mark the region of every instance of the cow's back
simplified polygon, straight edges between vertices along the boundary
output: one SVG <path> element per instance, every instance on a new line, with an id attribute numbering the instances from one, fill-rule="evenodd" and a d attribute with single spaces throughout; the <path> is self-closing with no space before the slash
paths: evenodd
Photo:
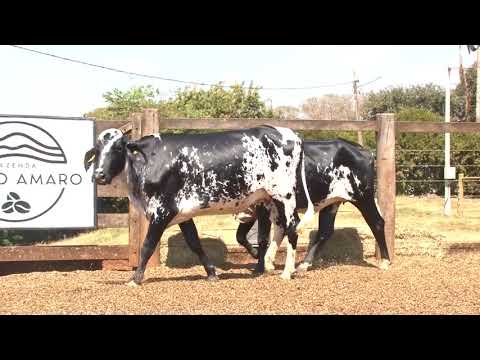
<path id="1" fill-rule="evenodd" d="M 338 180 L 340 176 L 341 183 L 352 189 L 347 191 L 354 198 L 360 193 L 368 191 L 373 191 L 374 181 L 374 159 L 372 155 L 369 151 L 357 144 L 343 139 L 334 139 L 336 140 L 316 141 L 304 141 L 305 159 L 305 167 L 309 194 L 313 203 L 318 203 L 329 197 L 332 193 L 332 181 Z M 300 186 L 297 192 L 297 203 L 299 208 L 306 208 L 306 198 Z"/>

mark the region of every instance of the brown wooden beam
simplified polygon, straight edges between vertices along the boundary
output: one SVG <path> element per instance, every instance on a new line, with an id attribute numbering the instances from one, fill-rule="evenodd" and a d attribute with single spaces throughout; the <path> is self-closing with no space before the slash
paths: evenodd
<path id="1" fill-rule="evenodd" d="M 370 130 L 375 131 L 377 126 L 375 121 L 342 121 L 320 120 L 276 120 L 268 118 L 264 119 L 236 119 L 232 118 L 216 119 L 199 118 L 195 119 L 181 118 L 161 119 L 160 126 L 161 129 L 226 129 L 240 129 L 258 126 L 267 124 L 270 125 L 290 128 L 294 130 L 362 130 L 366 131 Z"/>
<path id="2" fill-rule="evenodd" d="M 116 246 L 12 246 L 0 247 L 0 261 L 47 261 L 70 260 L 103 260 L 124 259 L 128 259 L 128 246 L 124 245 Z"/>
<path id="3" fill-rule="evenodd" d="M 97 120 L 99 121 L 95 121 L 96 133 L 95 137 L 99 137 L 97 136 L 103 131 L 110 128 L 116 128 L 118 129 L 124 126 L 128 126 L 129 121 L 127 120 L 111 120 L 113 121 Z"/>
<path id="4" fill-rule="evenodd" d="M 97 227 L 100 228 L 129 228 L 129 217 L 128 213 L 101 213 L 97 215 Z"/>
<path id="5" fill-rule="evenodd" d="M 441 122 L 443 123 L 425 122 L 396 122 L 396 127 L 398 132 L 431 133 L 443 133 L 447 132 L 454 133 L 471 133 L 480 132 L 480 123 L 465 122 L 459 123 L 449 123 Z"/>

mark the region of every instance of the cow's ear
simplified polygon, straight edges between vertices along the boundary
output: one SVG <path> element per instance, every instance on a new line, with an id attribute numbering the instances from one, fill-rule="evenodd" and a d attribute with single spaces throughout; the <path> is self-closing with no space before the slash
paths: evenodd
<path id="1" fill-rule="evenodd" d="M 84 159 L 84 163 L 85 171 L 89 171 L 88 170 L 93 162 L 94 163 L 96 156 L 96 150 L 94 147 L 85 153 Z"/>
<path id="2" fill-rule="evenodd" d="M 126 143 L 126 147 L 132 154 L 136 154 L 134 153 L 139 151 L 139 149 L 138 144 L 134 141 L 127 141 Z"/>
<path id="3" fill-rule="evenodd" d="M 126 143 L 126 147 L 129 152 L 133 155 L 141 154 L 145 162 L 146 161 L 147 161 L 145 153 L 144 153 L 140 147 L 137 142 L 133 141 L 129 141 Z"/>

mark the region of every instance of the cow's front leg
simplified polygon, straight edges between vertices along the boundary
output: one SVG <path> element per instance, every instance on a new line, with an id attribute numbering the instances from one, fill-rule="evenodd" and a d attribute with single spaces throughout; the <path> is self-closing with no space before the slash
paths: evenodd
<path id="1" fill-rule="evenodd" d="M 140 255 L 140 260 L 139 265 L 136 270 L 132 278 L 127 285 L 132 286 L 136 286 L 140 285 L 144 277 L 145 268 L 157 245 L 158 244 L 163 233 L 169 223 L 175 216 L 175 212 L 169 211 L 163 216 L 158 217 L 152 216 L 151 218 L 146 237 L 143 243 Z"/>
<path id="2" fill-rule="evenodd" d="M 293 213 L 293 220 L 292 225 L 288 228 L 287 233 L 288 237 L 287 250 L 287 255 L 285 263 L 284 271 L 282 273 L 281 278 L 286 280 L 290 280 L 292 275 L 295 271 L 296 248 L 297 246 L 298 234 L 296 230 L 296 227 L 299 222 L 299 217 L 296 209 Z"/>
<path id="3" fill-rule="evenodd" d="M 196 227 L 192 219 L 189 220 L 181 223 L 180 222 L 179 226 L 189 247 L 198 257 L 204 268 L 207 273 L 207 279 L 210 281 L 214 281 L 218 280 L 215 267 L 205 253 L 201 245 Z"/>

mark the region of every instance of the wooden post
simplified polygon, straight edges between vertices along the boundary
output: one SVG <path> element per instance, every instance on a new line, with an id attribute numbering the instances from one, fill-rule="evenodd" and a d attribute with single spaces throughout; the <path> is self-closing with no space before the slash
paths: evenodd
<path id="1" fill-rule="evenodd" d="M 141 248 L 147 233 L 149 224 L 143 213 L 139 212 L 131 203 L 129 206 L 129 264 L 133 267 L 138 266 Z M 132 140 L 139 139 L 144 136 L 159 132 L 159 117 L 156 109 L 147 109 L 142 113 L 136 113 L 131 116 L 132 126 Z M 160 263 L 159 243 L 147 265 L 147 267 L 158 266 Z"/>
<path id="2" fill-rule="evenodd" d="M 129 265 L 133 267 L 137 267 L 139 262 L 140 249 L 143 239 L 141 239 L 141 223 L 143 215 L 130 203 L 129 206 Z M 141 138 L 142 124 L 142 113 L 135 113 L 130 116 L 130 120 L 132 123 L 131 139 L 134 140 Z"/>
<path id="3" fill-rule="evenodd" d="M 378 201 L 381 213 L 385 221 L 385 236 L 388 250 L 391 262 L 394 258 L 395 226 L 396 178 L 395 157 L 395 127 L 394 114 L 387 113 L 377 114 L 377 128 L 378 132 L 377 141 L 377 193 Z M 378 246 L 376 246 L 376 257 L 380 260 L 380 254 Z"/>
<path id="4" fill-rule="evenodd" d="M 158 111 L 155 109 L 145 109 L 143 114 L 142 129 L 141 137 L 148 135 L 154 134 L 159 132 L 159 120 Z M 160 265 L 160 241 L 146 266 L 149 267 L 155 267 Z M 148 231 L 149 223 L 142 213 L 141 226 L 141 240 L 140 244 L 143 244 L 143 240 L 144 240 Z"/>
<path id="5" fill-rule="evenodd" d="M 464 178 L 464 174 L 463 173 L 459 173 L 458 181 L 458 185 L 457 204 L 457 215 L 459 216 L 463 216 L 463 210 L 464 190 L 463 182 Z"/>

